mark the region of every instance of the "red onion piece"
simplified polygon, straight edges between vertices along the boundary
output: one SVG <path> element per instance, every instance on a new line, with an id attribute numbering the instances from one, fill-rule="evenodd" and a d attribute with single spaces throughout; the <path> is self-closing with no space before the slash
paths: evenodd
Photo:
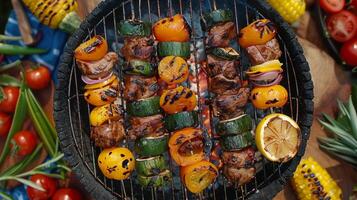
<path id="1" fill-rule="evenodd" d="M 254 86 L 258 86 L 262 87 L 266 86 L 265 87 L 279 84 L 281 81 L 283 77 L 281 74 L 278 74 L 278 75 L 272 82 L 268 83 L 260 83 L 256 80 L 258 82 L 253 81 L 253 80 L 251 81 Z M 263 81 L 262 79 L 261 81 Z"/>
<path id="2" fill-rule="evenodd" d="M 91 85 L 92 84 L 96 84 L 104 81 L 109 79 L 113 74 L 113 73 L 112 71 L 109 75 L 103 78 L 99 79 L 90 79 L 89 77 L 82 75 L 81 77 L 82 81 L 86 83 L 87 84 Z"/>

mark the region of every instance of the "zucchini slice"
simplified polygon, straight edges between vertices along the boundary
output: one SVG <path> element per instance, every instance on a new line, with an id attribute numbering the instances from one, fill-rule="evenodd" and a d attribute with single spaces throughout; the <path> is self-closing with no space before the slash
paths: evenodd
<path id="1" fill-rule="evenodd" d="M 185 58 L 189 58 L 190 56 L 190 42 L 159 42 L 157 47 L 158 49 L 157 51 L 159 56 L 161 57 L 170 56 L 177 56 Z"/>
<path id="2" fill-rule="evenodd" d="M 134 19 L 134 20 L 129 19 L 131 20 L 121 20 L 118 25 L 118 30 L 120 35 L 126 37 L 141 36 L 139 37 L 149 36 L 151 33 L 151 24 L 147 22 L 145 22 L 138 20 Z"/>
<path id="3" fill-rule="evenodd" d="M 129 62 L 124 69 L 124 71 L 126 74 L 137 75 L 141 75 L 150 77 L 151 76 L 155 75 L 156 71 L 156 67 L 150 63 L 145 61 L 139 60 L 135 60 L 136 59 L 129 61 Z"/>
<path id="4" fill-rule="evenodd" d="M 163 156 L 160 155 L 160 156 L 145 158 L 137 158 L 136 161 L 136 170 L 138 174 L 145 176 L 151 176 L 160 174 L 163 171 L 167 169 L 168 169 L 168 165 Z"/>
<path id="5" fill-rule="evenodd" d="M 155 137 L 149 136 L 147 137 L 143 137 L 136 140 L 134 150 L 135 148 L 136 153 L 143 157 L 149 157 L 158 156 L 162 154 L 167 151 L 168 147 L 168 134 L 163 134 L 163 135 Z"/>
<path id="6" fill-rule="evenodd" d="M 213 26 L 220 23 L 231 21 L 233 21 L 233 14 L 231 10 L 225 9 L 218 9 L 203 15 L 201 22 L 202 26 L 207 30 Z"/>
<path id="7" fill-rule="evenodd" d="M 160 102 L 159 104 L 160 98 L 159 96 L 154 96 L 154 97 L 143 99 L 137 101 L 131 102 L 127 104 L 127 110 L 129 114 L 129 115 L 134 116 L 141 117 L 145 117 L 155 115 L 161 113 Z"/>
<path id="8" fill-rule="evenodd" d="M 217 124 L 216 129 L 217 134 L 221 136 L 230 135 L 234 135 L 241 134 L 245 132 L 251 131 L 253 128 L 253 122 L 250 116 L 245 114 L 238 117 L 232 119 L 221 121 Z"/>
<path id="9" fill-rule="evenodd" d="M 188 127 L 194 127 L 197 125 L 198 121 L 198 116 L 197 112 L 193 111 L 189 112 L 187 111 L 183 111 L 185 112 L 182 112 L 171 115 L 166 116 L 164 122 L 165 120 L 165 127 L 168 131 L 172 132 L 171 131 L 179 130 Z"/>
<path id="10" fill-rule="evenodd" d="M 161 187 L 166 185 L 172 181 L 172 174 L 170 170 L 166 170 L 157 175 L 151 176 L 145 176 L 138 174 L 137 179 L 140 185 L 144 187 Z"/>
<path id="11" fill-rule="evenodd" d="M 240 54 L 234 49 L 231 47 L 226 47 L 222 48 L 215 48 L 211 50 L 211 53 L 215 56 L 225 60 L 230 60 L 230 61 L 234 60 L 238 60 L 240 58 Z"/>
<path id="12" fill-rule="evenodd" d="M 240 150 L 251 145 L 252 145 L 253 139 L 252 133 L 250 132 L 245 132 L 245 133 L 237 135 L 225 136 L 220 138 L 220 145 L 221 145 L 223 150 L 227 151 L 231 151 Z"/>

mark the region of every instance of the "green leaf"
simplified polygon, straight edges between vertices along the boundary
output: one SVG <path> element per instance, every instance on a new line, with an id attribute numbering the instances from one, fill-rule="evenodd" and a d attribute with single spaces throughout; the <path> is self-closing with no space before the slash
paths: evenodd
<path id="1" fill-rule="evenodd" d="M 334 156 L 339 158 L 355 166 L 356 168 L 357 166 L 357 160 L 355 159 L 350 158 L 350 157 L 339 154 L 332 151 L 328 151 L 329 150 L 325 149 L 325 147 L 320 147 L 323 149 L 327 150 L 328 152 Z"/>
<path id="2" fill-rule="evenodd" d="M 351 148 L 355 148 L 357 146 L 357 142 L 354 138 L 353 136 L 341 129 L 337 127 L 331 125 L 327 123 L 320 120 L 319 120 L 322 125 L 328 130 L 333 133 L 339 138 L 341 139 L 343 143 L 351 147 Z"/>
<path id="3" fill-rule="evenodd" d="M 47 128 L 47 126 L 45 120 L 39 116 L 39 112 L 37 108 L 34 105 L 33 99 L 29 93 L 30 89 L 26 88 L 24 91 L 28 108 L 30 115 L 30 117 L 36 130 L 38 135 L 41 139 L 46 149 L 50 156 L 55 156 L 55 152 L 56 152 L 55 148 L 55 144 L 51 134 L 50 133 Z"/>
<path id="4" fill-rule="evenodd" d="M 21 86 L 21 82 L 17 79 L 15 77 L 4 74 L 2 75 L 0 75 L 0 85 L 5 86 L 10 86 L 19 87 Z"/>
<path id="5" fill-rule="evenodd" d="M 0 87 L 0 100 L 1 102 L 4 98 L 5 97 L 4 92 L 2 87 Z"/>
<path id="6" fill-rule="evenodd" d="M 350 117 L 347 109 L 343 103 L 339 100 L 337 100 L 338 105 L 339 109 L 343 114 L 344 115 L 346 115 L 350 120 Z"/>
<path id="7" fill-rule="evenodd" d="M 25 94 L 24 92 L 26 87 L 24 83 L 22 83 L 20 89 L 20 93 L 15 111 L 13 117 L 13 119 L 11 127 L 9 132 L 2 150 L 0 156 L 0 165 L 2 164 L 8 154 L 10 150 L 9 146 L 11 140 L 15 133 L 21 130 L 22 128 L 23 123 L 26 117 L 27 111 L 27 107 Z"/>
<path id="8" fill-rule="evenodd" d="M 357 152 L 353 150 L 346 147 L 337 145 L 329 144 L 320 144 L 320 147 L 324 147 L 329 149 L 329 151 L 331 151 L 341 154 L 348 156 L 352 158 L 357 158 Z"/>
<path id="9" fill-rule="evenodd" d="M 328 115 L 324 113 L 322 114 L 323 116 L 326 120 L 328 122 L 334 126 L 338 127 L 346 131 L 347 132 L 348 132 L 346 128 L 343 124 L 339 123 L 339 122 Z"/>
<path id="10" fill-rule="evenodd" d="M 4 200 L 15 200 L 12 198 L 13 197 L 9 195 L 4 192 L 0 192 L 0 198 L 1 196 L 0 200 L 2 198 Z"/>
<path id="11" fill-rule="evenodd" d="M 40 151 L 42 148 L 42 143 L 39 143 L 36 148 L 31 154 L 27 156 L 21 161 L 12 166 L 8 169 L 0 174 L 0 178 L 2 176 L 15 176 L 19 173 L 20 173 L 27 167 L 36 160 L 37 156 L 39 155 Z"/>
<path id="12" fill-rule="evenodd" d="M 37 111 L 38 113 L 39 118 L 44 121 L 48 132 L 51 134 L 54 140 L 58 139 L 57 132 L 54 127 L 51 123 L 47 116 L 43 110 L 40 104 L 37 100 L 36 98 L 30 89 L 29 88 L 28 93 L 29 95 L 32 100 L 33 106 Z"/>
<path id="13" fill-rule="evenodd" d="M 357 108 L 357 84 L 352 84 L 352 94 L 351 92 L 353 103 L 355 108 Z"/>
<path id="14" fill-rule="evenodd" d="M 347 132 L 352 132 L 352 130 L 349 118 L 345 115 L 340 115 L 336 120 L 340 125 L 341 123 L 341 128 L 342 128 Z"/>
<path id="15" fill-rule="evenodd" d="M 350 97 L 349 100 L 348 105 L 348 109 L 351 117 L 351 121 L 350 125 L 351 123 L 352 132 L 351 132 L 355 139 L 357 140 L 357 114 L 354 106 L 352 101 L 352 97 Z"/>
<path id="16" fill-rule="evenodd" d="M 11 63 L 0 66 L 0 72 L 3 72 L 15 67 L 19 66 L 21 63 L 21 61 L 19 60 L 17 60 Z"/>
<path id="17" fill-rule="evenodd" d="M 63 158 L 64 154 L 63 153 L 47 161 L 46 162 L 39 165 L 34 169 L 39 169 L 44 168 L 52 164 L 52 163 L 56 163 L 57 162 Z"/>
<path id="18" fill-rule="evenodd" d="M 41 191 L 45 191 L 45 189 L 33 182 L 29 180 L 22 178 L 13 177 L 13 179 L 28 186 Z"/>
<path id="19" fill-rule="evenodd" d="M 22 40 L 22 37 L 18 36 L 9 36 L 0 34 L 0 41 L 17 41 Z"/>

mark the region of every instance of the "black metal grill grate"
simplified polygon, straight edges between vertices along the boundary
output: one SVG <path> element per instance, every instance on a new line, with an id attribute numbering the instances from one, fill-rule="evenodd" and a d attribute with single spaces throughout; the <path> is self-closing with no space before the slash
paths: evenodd
<path id="1" fill-rule="evenodd" d="M 271 163 L 262 158 L 258 164 L 259 170 L 253 180 L 248 184 L 237 188 L 228 185 L 221 175 L 219 179 L 214 185 L 198 195 L 191 194 L 179 183 L 177 173 L 178 169 L 170 158 L 170 166 L 175 176 L 173 183 L 168 188 L 158 188 L 144 189 L 135 183 L 135 173 L 130 179 L 123 181 L 115 181 L 106 179 L 101 173 L 97 165 L 97 158 L 101 149 L 94 146 L 93 142 L 90 141 L 89 136 L 90 129 L 89 120 L 90 107 L 84 99 L 83 92 L 84 84 L 80 79 L 80 73 L 73 58 L 70 70 L 67 94 L 68 98 L 68 115 L 71 126 L 70 129 L 74 142 L 74 146 L 79 151 L 79 156 L 90 173 L 96 180 L 102 186 L 117 198 L 138 199 L 246 199 L 249 195 L 258 191 L 273 181 L 281 178 L 282 173 L 289 167 L 290 163 L 282 164 Z M 192 35 L 193 52 L 196 63 L 201 59 L 197 53 L 200 49 L 199 44 L 204 44 L 205 36 L 201 28 L 199 18 L 202 13 L 211 11 L 213 9 L 224 8 L 232 10 L 235 16 L 235 22 L 238 31 L 254 20 L 264 17 L 256 8 L 252 7 L 248 0 L 215 1 L 205 0 L 132 0 L 130 1 L 118 2 L 117 6 L 101 18 L 98 23 L 94 25 L 92 29 L 88 29 L 84 41 L 97 34 L 103 35 L 111 45 L 111 49 L 117 52 L 122 43 L 122 39 L 117 33 L 116 23 L 121 19 L 136 18 L 149 21 L 154 22 L 160 18 L 173 15 L 177 13 L 183 14 L 193 30 Z M 299 92 L 299 85 L 292 59 L 283 40 L 278 35 L 278 39 L 283 53 L 281 60 L 284 64 L 284 78 L 282 83 L 287 89 L 289 93 L 289 101 L 287 105 L 278 111 L 287 114 L 299 122 L 299 107 L 301 96 Z M 241 77 L 244 77 L 242 72 L 249 67 L 249 63 L 248 56 L 235 43 L 235 47 L 241 54 Z M 258 122 L 260 118 L 266 114 L 251 107 L 247 112 Z M 126 106 L 123 98 L 123 90 L 118 101 L 124 111 Z M 194 64 L 193 70 L 193 74 L 198 75 L 199 64 Z M 123 80 L 123 75 L 120 67 L 117 66 L 119 79 Z M 132 143 L 125 140 L 123 145 L 132 149 Z M 127 119 L 127 115 L 123 111 L 124 119 Z M 199 103 L 199 112 L 201 112 L 201 106 Z M 200 119 L 200 126 L 202 126 L 202 119 Z M 124 83 L 120 81 L 122 87 Z M 196 88 L 200 88 L 198 84 Z"/>

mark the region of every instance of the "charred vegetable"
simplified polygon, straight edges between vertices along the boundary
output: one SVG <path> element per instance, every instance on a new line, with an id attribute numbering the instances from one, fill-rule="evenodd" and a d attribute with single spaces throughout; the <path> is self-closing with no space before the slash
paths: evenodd
<path id="1" fill-rule="evenodd" d="M 189 69 L 188 65 L 184 59 L 180 57 L 174 56 L 167 56 L 161 60 L 158 67 L 158 71 L 160 78 L 166 82 L 166 83 L 171 84 L 181 83 L 187 80 L 189 73 Z"/>
<path id="2" fill-rule="evenodd" d="M 179 14 L 176 15 L 172 17 L 164 18 L 155 23 L 153 27 L 153 32 L 156 39 L 160 42 L 185 42 L 189 41 L 191 33 L 190 27 L 183 16 Z"/>
<path id="3" fill-rule="evenodd" d="M 167 113 L 169 114 L 173 114 L 184 111 L 193 111 L 197 104 L 197 98 L 195 93 L 188 88 L 181 86 L 178 87 L 173 89 L 167 90 L 164 91 L 160 98 L 160 105 L 163 110 Z"/>
<path id="4" fill-rule="evenodd" d="M 177 164 L 181 166 L 185 166 L 193 164 L 198 162 L 204 159 L 204 154 L 203 149 L 204 143 L 203 139 L 202 132 L 200 129 L 190 128 L 185 128 L 174 133 L 170 138 L 169 142 L 169 146 L 170 154 L 172 158 Z"/>
<path id="5" fill-rule="evenodd" d="M 239 43 L 241 47 L 246 48 L 250 46 L 257 45 L 261 45 L 266 43 L 271 40 L 275 37 L 277 31 L 275 26 L 270 20 L 266 19 L 260 19 L 250 24 L 246 27 L 242 29 L 241 30 L 239 36 Z"/>
<path id="6" fill-rule="evenodd" d="M 122 180 L 127 179 L 135 168 L 135 159 L 132 153 L 129 149 L 125 148 L 110 148 L 108 149 L 104 149 L 100 154 L 98 158 L 98 164 L 100 169 L 104 175 L 105 176 L 110 179 L 118 180 Z"/>

